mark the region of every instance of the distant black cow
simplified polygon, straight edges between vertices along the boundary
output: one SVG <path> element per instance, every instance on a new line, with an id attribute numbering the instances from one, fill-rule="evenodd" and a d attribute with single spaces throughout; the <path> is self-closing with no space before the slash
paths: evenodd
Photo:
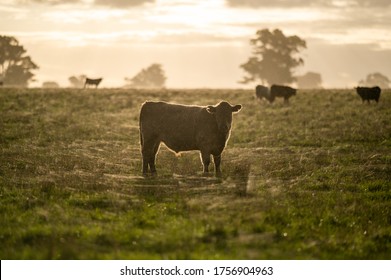
<path id="1" fill-rule="evenodd" d="M 3 81 L 0 80 L 0 86 L 3 86 Z"/>
<path id="2" fill-rule="evenodd" d="M 176 153 L 183 151 L 200 150 L 204 173 L 207 173 L 211 155 L 213 155 L 216 174 L 221 174 L 220 167 L 221 155 L 229 138 L 232 124 L 232 114 L 241 110 L 241 105 L 232 106 L 227 102 L 223 101 L 214 106 L 211 105 L 203 107 L 199 106 L 190 106 L 160 102 L 145 102 L 141 107 L 139 120 L 140 130 L 140 136 L 142 159 L 142 171 L 145 176 L 148 172 L 148 165 L 152 174 L 156 174 L 155 159 L 161 142 Z"/>
<path id="3" fill-rule="evenodd" d="M 276 85 L 272 85 L 270 89 L 270 102 L 272 102 L 274 101 L 276 97 L 280 97 L 284 98 L 284 102 L 287 103 L 289 103 L 289 98 L 292 96 L 296 95 L 296 92 L 297 90 L 288 86 Z"/>
<path id="4" fill-rule="evenodd" d="M 264 98 L 270 102 L 272 102 L 270 98 L 270 92 L 269 88 L 262 85 L 257 85 L 256 88 L 256 97 L 260 99 L 261 101 Z"/>
<path id="5" fill-rule="evenodd" d="M 376 86 L 374 87 L 357 87 L 356 90 L 357 94 L 361 97 L 363 104 L 366 100 L 369 104 L 370 102 L 370 100 L 374 100 L 378 103 L 380 97 L 381 91 L 380 87 Z"/>
<path id="6" fill-rule="evenodd" d="M 100 83 L 103 79 L 104 78 L 94 79 L 86 78 L 84 86 L 85 89 L 88 85 L 95 85 L 95 88 L 97 88 Z"/>

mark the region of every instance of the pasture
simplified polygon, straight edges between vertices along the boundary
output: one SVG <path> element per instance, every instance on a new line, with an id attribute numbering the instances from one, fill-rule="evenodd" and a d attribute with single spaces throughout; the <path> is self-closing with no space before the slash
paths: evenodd
<path id="1" fill-rule="evenodd" d="M 86 90 L 64 89 L 3 89 L 0 93 L 0 259 L 389 259 L 391 249 L 391 92 L 383 91 L 379 104 L 363 104 L 354 90 L 299 90 L 286 106 L 279 98 L 271 105 L 255 100 L 253 90 L 140 90 L 90 89 Z M 198 152 L 189 152 L 177 156 L 163 146 L 157 157 L 158 177 L 141 177 L 141 157 L 139 145 L 138 116 L 141 104 L 147 100 L 159 100 L 187 104 L 209 105 L 225 99 L 232 104 L 243 104 L 243 110 L 234 116 L 231 137 L 222 156 L 222 177 L 202 176 L 202 167 Z"/>

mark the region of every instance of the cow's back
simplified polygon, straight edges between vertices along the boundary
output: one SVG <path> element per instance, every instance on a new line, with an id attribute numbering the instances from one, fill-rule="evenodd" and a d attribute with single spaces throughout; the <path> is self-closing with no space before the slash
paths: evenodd
<path id="1" fill-rule="evenodd" d="M 148 101 L 143 104 L 140 111 L 140 123 L 144 123 L 154 127 L 155 130 L 165 130 L 173 128 L 185 127 L 189 127 L 196 115 L 199 114 L 203 107 L 195 106 L 187 106 L 183 105 L 171 104 L 164 102 L 150 102 Z"/>
<path id="2" fill-rule="evenodd" d="M 277 85 L 272 85 L 270 91 L 270 92 L 273 97 L 289 97 L 296 94 L 296 89 L 287 86 Z"/>
<path id="3" fill-rule="evenodd" d="M 357 87 L 356 90 L 357 94 L 364 100 L 369 100 L 373 99 L 377 101 L 379 100 L 381 91 L 380 87 L 376 86 L 374 87 Z"/>
<path id="4" fill-rule="evenodd" d="M 140 132 L 143 139 L 150 138 L 155 140 L 164 142 L 168 147 L 177 152 L 197 149 L 196 136 L 200 120 L 204 116 L 209 115 L 204 107 L 196 106 L 188 106 L 175 104 L 171 104 L 163 102 L 145 102 L 142 107 L 140 113 Z"/>

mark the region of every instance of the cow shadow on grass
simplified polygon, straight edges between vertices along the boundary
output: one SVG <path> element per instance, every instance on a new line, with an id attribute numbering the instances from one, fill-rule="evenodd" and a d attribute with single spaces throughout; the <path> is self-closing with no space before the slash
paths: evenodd
<path id="1" fill-rule="evenodd" d="M 237 196 L 245 196 L 253 194 L 254 180 L 253 176 L 251 174 L 251 164 L 236 164 L 226 168 L 225 172 L 222 173 L 221 176 L 216 176 L 212 171 L 210 174 L 206 175 L 199 171 L 191 174 L 183 174 L 175 173 L 144 177 L 137 177 L 130 183 L 132 191 L 138 196 L 146 198 L 152 198 L 160 200 L 165 200 L 170 199 L 176 195 L 180 195 L 184 196 L 202 194 L 220 195 L 225 194 Z"/>
<path id="2" fill-rule="evenodd" d="M 145 177 L 136 181 L 131 184 L 131 188 L 136 195 L 146 198 L 154 198 L 158 200 L 166 200 L 176 196 L 177 195 L 182 195 L 213 191 L 220 187 L 223 181 L 219 178 L 198 176 L 196 175 L 180 175 L 175 173 L 171 175 L 159 175 L 151 177 Z"/>

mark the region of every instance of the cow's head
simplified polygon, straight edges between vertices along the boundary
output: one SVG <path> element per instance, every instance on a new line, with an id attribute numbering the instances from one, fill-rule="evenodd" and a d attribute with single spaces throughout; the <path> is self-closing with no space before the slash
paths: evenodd
<path id="1" fill-rule="evenodd" d="M 220 132 L 226 134 L 230 131 L 232 123 L 232 114 L 240 111 L 242 107 L 241 105 L 237 105 L 233 106 L 228 103 L 229 102 L 223 101 L 214 106 L 210 105 L 207 108 L 207 112 L 214 115 L 216 119 L 218 128 Z"/>

